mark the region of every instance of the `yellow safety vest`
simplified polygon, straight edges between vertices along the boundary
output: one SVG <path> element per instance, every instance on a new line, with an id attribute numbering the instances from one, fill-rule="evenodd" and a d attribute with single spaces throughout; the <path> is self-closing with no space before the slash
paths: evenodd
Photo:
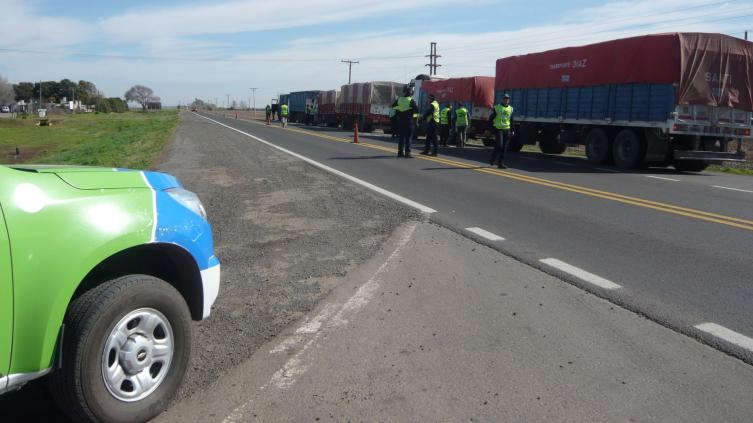
<path id="1" fill-rule="evenodd" d="M 412 100 L 412 97 L 410 97 L 400 96 L 397 100 L 397 107 L 394 108 L 399 112 L 405 112 L 409 110 L 410 110 L 410 104 Z"/>
<path id="2" fill-rule="evenodd" d="M 440 121 L 440 110 L 438 101 L 434 101 L 430 104 L 434 107 L 433 111 L 433 115 L 432 118 L 435 123 L 439 123 Z"/>
<path id="3" fill-rule="evenodd" d="M 285 117 L 289 116 L 288 115 L 288 106 L 287 104 L 283 104 L 281 107 L 281 115 Z"/>
<path id="4" fill-rule="evenodd" d="M 456 110 L 456 126 L 468 126 L 468 110 L 464 107 L 460 107 L 460 108 Z"/>
<path id="5" fill-rule="evenodd" d="M 495 128 L 502 130 L 506 130 L 510 129 L 511 125 L 511 119 L 513 112 L 513 107 L 509 105 L 506 106 L 502 105 L 495 105 L 494 109 L 496 113 L 496 116 L 493 123 Z"/>
<path id="6" fill-rule="evenodd" d="M 445 107 L 447 108 L 442 109 L 440 115 L 440 124 L 444 125 L 448 125 L 449 123 L 449 114 L 451 110 L 449 107 Z"/>

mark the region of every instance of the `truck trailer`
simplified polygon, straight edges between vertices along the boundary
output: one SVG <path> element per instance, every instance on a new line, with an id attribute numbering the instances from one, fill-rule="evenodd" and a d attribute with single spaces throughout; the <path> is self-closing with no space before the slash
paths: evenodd
<path id="1" fill-rule="evenodd" d="M 378 127 L 389 127 L 389 116 L 392 104 L 401 93 L 405 84 L 396 82 L 373 81 L 373 82 L 347 84 L 342 86 L 338 111 L 341 116 L 343 129 L 351 130 L 357 122 L 361 131 L 371 132 Z"/>
<path id="2" fill-rule="evenodd" d="M 471 121 L 467 134 L 469 138 L 482 138 L 486 144 L 490 144 L 494 137 L 490 132 L 488 121 L 494 101 L 494 77 L 474 76 L 476 77 L 453 78 L 441 80 L 423 81 L 418 97 L 419 108 L 422 116 L 427 110 L 429 103 L 428 96 L 434 94 L 441 109 L 451 104 L 454 110 L 462 104 L 469 112 Z"/>
<path id="3" fill-rule="evenodd" d="M 752 69 L 753 65 L 753 43 L 722 34 L 694 33 L 666 33 L 628 38 L 587 45 L 499 59 L 496 63 L 495 97 L 498 101 L 505 93 L 509 94 L 514 111 L 514 136 L 510 148 L 519 151 L 524 144 L 538 143 L 543 153 L 561 154 L 568 145 L 585 145 L 588 161 L 597 164 L 613 163 L 624 170 L 645 166 L 673 166 L 680 171 L 701 171 L 714 162 L 745 160 L 741 142 L 751 139 L 753 111 Z"/>
<path id="4" fill-rule="evenodd" d="M 289 110 L 290 114 L 289 119 L 291 122 L 302 123 L 310 123 L 306 114 L 307 108 L 316 108 L 317 98 L 320 91 L 316 90 L 308 91 L 291 92 L 289 95 Z"/>
<path id="5" fill-rule="evenodd" d="M 316 124 L 323 124 L 330 127 L 336 127 L 340 125 L 341 121 L 341 117 L 338 111 L 338 107 L 340 100 L 340 91 L 336 90 L 329 90 L 320 92 L 317 99 L 318 105 L 316 120 Z"/>

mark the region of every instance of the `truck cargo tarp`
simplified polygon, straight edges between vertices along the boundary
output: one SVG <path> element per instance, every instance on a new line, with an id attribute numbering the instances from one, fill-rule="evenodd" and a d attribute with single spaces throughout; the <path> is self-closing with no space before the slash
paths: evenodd
<path id="1" fill-rule="evenodd" d="M 341 90 L 339 110 L 341 113 L 364 114 L 370 113 L 371 107 L 375 105 L 385 107 L 389 107 L 402 90 L 404 84 L 396 82 L 373 81 L 375 82 L 355 83 L 341 86 Z"/>
<path id="2" fill-rule="evenodd" d="M 492 107 L 494 99 L 494 77 L 468 77 L 464 78 L 453 78 L 444 80 L 426 81 L 422 83 L 421 88 L 427 95 L 434 94 L 439 102 L 457 101 L 458 102 L 470 102 L 478 107 Z"/>
<path id="3" fill-rule="evenodd" d="M 613 84 L 645 83 L 658 84 L 674 84 L 677 88 L 677 101 L 679 105 L 695 105 L 727 107 L 749 111 L 753 111 L 752 70 L 753 66 L 753 43 L 722 34 L 690 33 L 669 33 L 628 38 L 578 47 L 572 47 L 525 55 L 505 58 L 497 60 L 495 90 L 534 88 L 577 87 Z"/>

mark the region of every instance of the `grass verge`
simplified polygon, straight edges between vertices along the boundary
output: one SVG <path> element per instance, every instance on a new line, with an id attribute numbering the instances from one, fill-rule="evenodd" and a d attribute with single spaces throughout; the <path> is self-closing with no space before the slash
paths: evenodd
<path id="1" fill-rule="evenodd" d="M 35 126 L 38 120 L 34 118 L 22 119 L 0 119 L 0 161 L 10 163 L 81 165 L 146 169 L 151 167 L 164 149 L 179 121 L 178 111 L 155 111 L 146 113 L 136 112 L 97 114 L 56 115 L 50 117 L 51 126 Z M 20 150 L 20 156 L 15 156 L 16 147 Z"/>

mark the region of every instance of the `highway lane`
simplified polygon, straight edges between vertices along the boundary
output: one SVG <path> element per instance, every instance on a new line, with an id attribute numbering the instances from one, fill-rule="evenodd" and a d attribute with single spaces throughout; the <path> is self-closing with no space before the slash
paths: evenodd
<path id="1" fill-rule="evenodd" d="M 436 209 L 433 220 L 467 234 L 528 263 L 544 269 L 588 290 L 750 362 L 753 358 L 744 338 L 720 340 L 726 333 L 717 331 L 712 334 L 694 328 L 702 323 L 713 323 L 753 338 L 753 319 L 747 311 L 753 299 L 753 289 L 749 282 L 753 269 L 748 253 L 753 245 L 750 193 L 716 188 L 712 185 L 727 185 L 741 189 L 751 188 L 747 178 L 719 175 L 668 174 L 664 172 L 619 173 L 595 170 L 577 159 L 524 154 L 511 156 L 509 172 L 497 172 L 479 163 L 489 151 L 463 153 L 465 158 L 444 157 L 408 160 L 394 158 L 394 144 L 363 138 L 370 146 L 358 146 L 334 140 L 345 136 L 343 132 L 321 131 L 327 139 L 295 128 L 286 131 L 240 120 L 218 118 L 224 123 L 329 166 Z M 552 258 L 586 271 L 574 275 L 565 273 L 539 260 Z M 506 241 L 491 241 L 464 228 L 477 228 L 504 237 Z M 615 289 L 606 289 L 595 284 L 590 274 L 619 286 Z M 660 202 L 664 207 L 625 199 L 614 194 Z M 741 219 L 737 221 L 724 217 L 711 217 L 693 210 L 708 212 Z M 674 205 L 693 209 L 688 212 L 666 207 Z M 521 177 L 545 178 L 553 184 Z M 585 188 L 602 190 L 610 195 L 597 194 Z M 646 174 L 680 181 L 647 178 Z"/>

